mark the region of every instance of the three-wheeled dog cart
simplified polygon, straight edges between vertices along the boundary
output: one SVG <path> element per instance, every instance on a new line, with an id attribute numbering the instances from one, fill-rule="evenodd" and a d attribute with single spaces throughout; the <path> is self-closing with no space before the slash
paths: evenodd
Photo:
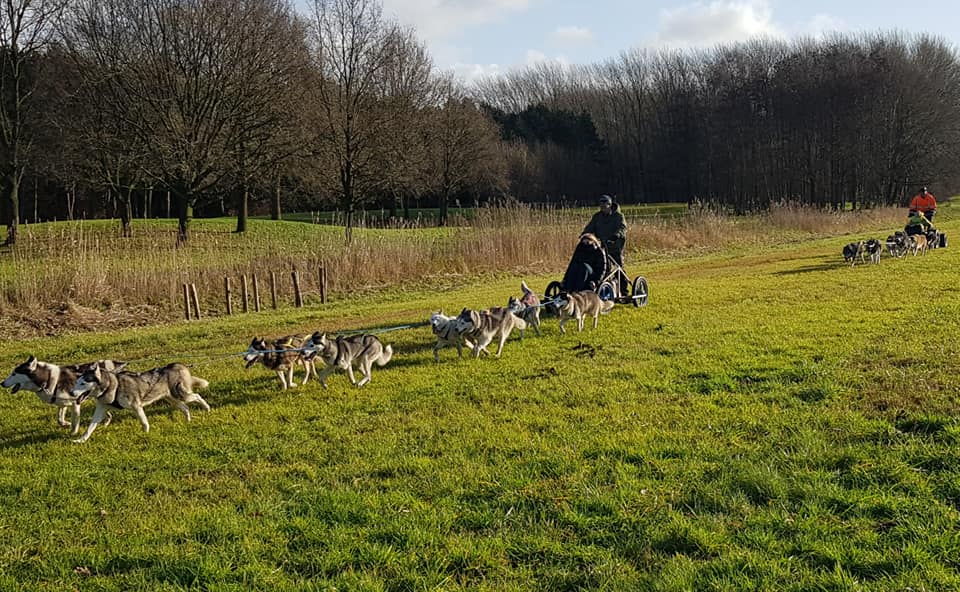
<path id="1" fill-rule="evenodd" d="M 553 299 L 563 292 L 573 292 L 585 290 L 594 290 L 604 302 L 610 300 L 622 304 L 631 303 L 637 307 L 647 305 L 649 293 L 647 280 L 642 276 L 637 276 L 631 280 L 621 265 L 609 254 L 604 246 L 598 241 L 589 246 L 582 237 L 569 264 L 563 280 L 550 282 L 544 293 L 546 299 Z"/>

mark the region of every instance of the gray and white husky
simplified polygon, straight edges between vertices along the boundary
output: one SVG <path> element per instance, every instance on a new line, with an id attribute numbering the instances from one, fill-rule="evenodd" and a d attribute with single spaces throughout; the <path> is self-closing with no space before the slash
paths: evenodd
<path id="1" fill-rule="evenodd" d="M 462 357 L 463 347 L 473 350 L 473 343 L 456 330 L 456 317 L 444 315 L 442 311 L 432 313 L 430 320 L 431 330 L 438 340 L 433 349 L 435 362 L 439 362 L 439 350 L 445 347 L 456 347 L 459 356 Z"/>
<path id="2" fill-rule="evenodd" d="M 59 366 L 55 364 L 40 361 L 31 355 L 26 362 L 18 365 L 2 383 L 2 387 L 12 389 L 13 394 L 21 390 L 34 392 L 42 402 L 58 407 L 56 414 L 57 422 L 61 427 L 70 426 L 72 436 L 79 432 L 80 404 L 83 399 L 72 394 L 76 381 L 84 371 L 97 365 L 104 369 L 114 371 L 123 369 L 127 363 L 111 360 L 100 360 L 86 364 Z M 68 408 L 72 413 L 71 421 L 67 423 L 66 416 Z"/>
<path id="3" fill-rule="evenodd" d="M 283 390 L 297 387 L 294 378 L 294 367 L 301 364 L 305 370 L 305 375 L 301 384 L 306 384 L 312 374 L 316 374 L 312 357 L 305 355 L 301 348 L 304 340 L 304 335 L 289 335 L 268 343 L 265 338 L 254 337 L 244 357 L 247 369 L 260 362 L 267 368 L 276 372 L 280 380 Z"/>
<path id="4" fill-rule="evenodd" d="M 593 328 L 597 330 L 599 314 L 609 312 L 613 307 L 615 302 L 602 300 L 596 292 L 588 290 L 577 292 L 562 292 L 557 296 L 555 303 L 560 315 L 559 327 L 561 333 L 566 333 L 564 325 L 570 319 L 577 320 L 578 331 L 583 331 L 585 317 L 593 317 Z"/>
<path id="5" fill-rule="evenodd" d="M 188 368 L 180 363 L 173 363 L 166 366 L 139 373 L 129 372 L 110 372 L 97 366 L 84 372 L 77 380 L 72 392 L 76 396 L 86 395 L 94 399 L 96 406 L 93 417 L 84 434 L 74 442 L 83 443 L 88 439 L 101 421 L 108 415 L 108 408 L 131 409 L 136 413 L 145 432 L 149 432 L 149 423 L 143 408 L 162 399 L 181 410 L 189 422 L 191 418 L 187 403 L 197 402 L 205 411 L 211 408 L 194 390 L 209 387 L 207 380 L 192 376 Z"/>
<path id="6" fill-rule="evenodd" d="M 486 346 L 490 344 L 498 334 L 500 338 L 496 356 L 500 357 L 504 344 L 514 328 L 522 330 L 526 328 L 526 322 L 514 314 L 510 309 L 501 307 L 494 307 L 488 310 L 478 311 L 464 308 L 456 319 L 455 328 L 460 333 L 474 341 L 473 354 L 478 358 L 481 352 L 486 350 Z"/>
<path id="7" fill-rule="evenodd" d="M 539 297 L 522 280 L 521 287 L 523 295 L 519 299 L 513 296 L 510 297 L 507 306 L 514 314 L 524 320 L 526 324 L 532 326 L 539 337 L 541 335 L 540 326 L 540 319 L 541 303 Z M 520 329 L 520 338 L 522 339 L 524 334 L 525 327 Z"/>
<path id="8" fill-rule="evenodd" d="M 321 332 L 315 332 L 304 345 L 305 352 L 314 353 L 324 361 L 325 365 L 318 378 L 323 387 L 327 388 L 325 378 L 338 369 L 346 371 L 352 384 L 361 387 L 370 382 L 373 364 L 383 367 L 391 360 L 393 353 L 392 346 L 383 344 L 376 336 L 367 334 L 347 336 L 341 336 L 331 339 Z M 358 383 L 354 375 L 354 363 L 359 367 L 362 377 Z"/>

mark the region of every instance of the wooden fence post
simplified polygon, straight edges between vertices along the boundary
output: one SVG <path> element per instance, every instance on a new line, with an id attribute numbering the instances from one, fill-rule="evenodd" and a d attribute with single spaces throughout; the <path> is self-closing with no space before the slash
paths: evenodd
<path id="1" fill-rule="evenodd" d="M 327 288 L 327 284 L 325 267 L 321 266 L 318 269 L 318 280 L 320 300 L 321 304 L 326 304 Z"/>
<path id="2" fill-rule="evenodd" d="M 190 305 L 191 307 L 189 292 L 187 283 L 183 283 L 183 294 L 185 310 L 185 317 L 187 321 L 191 320 L 191 316 Z"/>
<path id="3" fill-rule="evenodd" d="M 227 316 L 232 314 L 231 289 L 229 277 L 225 277 L 224 280 L 225 292 L 226 312 Z"/>
<path id="4" fill-rule="evenodd" d="M 190 286 L 191 289 L 194 308 L 195 318 L 200 321 L 201 318 L 199 300 L 197 291 L 195 283 L 191 283 Z"/>
<path id="5" fill-rule="evenodd" d="M 249 295 L 247 277 L 244 273 L 241 277 L 242 283 L 242 312 L 247 314 L 248 310 L 248 301 Z"/>
<path id="6" fill-rule="evenodd" d="M 258 279 L 256 274 L 253 274 L 254 306 L 255 312 L 261 312 L 260 296 Z"/>
<path id="7" fill-rule="evenodd" d="M 272 305 L 273 309 L 277 310 L 277 288 L 276 273 L 271 271 L 270 278 L 270 287 L 271 291 Z"/>
<path id="8" fill-rule="evenodd" d="M 299 276 L 299 272 L 293 270 L 292 275 L 293 283 L 295 295 L 295 306 L 299 308 L 303 306 L 303 298 L 301 289 L 300 284 Z"/>

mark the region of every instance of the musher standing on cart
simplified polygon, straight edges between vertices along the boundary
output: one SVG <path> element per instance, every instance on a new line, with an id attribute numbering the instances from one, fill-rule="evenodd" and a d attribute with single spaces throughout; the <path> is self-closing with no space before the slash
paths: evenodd
<path id="1" fill-rule="evenodd" d="M 625 219 L 619 208 L 619 204 L 614 203 L 612 198 L 605 194 L 600 197 L 599 204 L 601 210 L 595 213 L 581 234 L 589 233 L 595 235 L 604 245 L 607 252 L 620 267 L 624 267 L 623 258 L 623 252 L 625 247 L 626 229 Z M 627 286 L 621 285 L 621 290 L 625 291 Z"/>
<path id="2" fill-rule="evenodd" d="M 928 222 L 932 223 L 937 207 L 936 201 L 934 197 L 927 189 L 927 187 L 922 187 L 920 192 L 912 198 L 909 209 L 910 213 L 917 212 L 921 213 Z"/>

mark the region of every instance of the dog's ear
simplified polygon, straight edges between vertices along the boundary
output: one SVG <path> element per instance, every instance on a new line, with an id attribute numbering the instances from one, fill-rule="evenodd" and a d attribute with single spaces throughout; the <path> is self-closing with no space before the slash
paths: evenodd
<path id="1" fill-rule="evenodd" d="M 27 367 L 29 371 L 34 371 L 37 367 L 38 361 L 36 357 L 32 355 L 30 355 L 26 363 Z"/>

